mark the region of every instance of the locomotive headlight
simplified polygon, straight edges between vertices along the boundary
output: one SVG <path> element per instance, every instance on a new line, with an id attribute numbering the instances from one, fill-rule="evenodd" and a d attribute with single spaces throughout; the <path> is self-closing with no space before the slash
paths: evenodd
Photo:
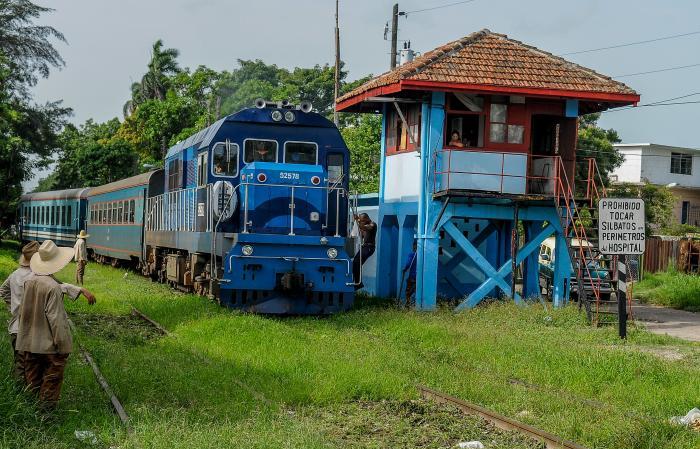
<path id="1" fill-rule="evenodd" d="M 294 121 L 296 117 L 294 112 L 290 111 L 286 111 L 288 112 L 285 112 L 284 117 L 287 122 L 292 122 Z"/>
<path id="2" fill-rule="evenodd" d="M 250 245 L 244 245 L 241 250 L 243 255 L 246 256 L 251 256 L 253 253 L 253 247 Z"/>
<path id="3" fill-rule="evenodd" d="M 271 117 L 273 121 L 277 122 L 281 121 L 283 117 L 282 113 L 278 110 L 274 110 L 271 114 Z"/>
<path id="4" fill-rule="evenodd" d="M 335 248 L 330 248 L 327 250 L 327 254 L 328 258 L 333 259 L 335 259 L 338 255 L 338 250 Z"/>

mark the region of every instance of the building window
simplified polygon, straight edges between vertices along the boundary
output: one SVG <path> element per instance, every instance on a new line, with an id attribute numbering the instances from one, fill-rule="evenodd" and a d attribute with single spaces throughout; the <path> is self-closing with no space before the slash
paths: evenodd
<path id="1" fill-rule="evenodd" d="M 692 155 L 680 153 L 671 153 L 671 162 L 670 173 L 677 174 L 688 175 L 692 175 Z"/>
<path id="2" fill-rule="evenodd" d="M 421 104 L 401 104 L 399 106 L 406 122 L 404 123 L 395 106 L 392 105 L 386 116 L 386 140 L 385 145 L 387 154 L 395 154 L 403 152 L 409 152 L 417 150 L 420 146 Z"/>
<path id="3" fill-rule="evenodd" d="M 490 142 L 495 143 L 522 144 L 524 140 L 525 127 L 521 124 L 511 123 L 512 119 L 509 115 L 509 105 L 495 103 L 490 106 L 490 125 L 489 138 Z"/>

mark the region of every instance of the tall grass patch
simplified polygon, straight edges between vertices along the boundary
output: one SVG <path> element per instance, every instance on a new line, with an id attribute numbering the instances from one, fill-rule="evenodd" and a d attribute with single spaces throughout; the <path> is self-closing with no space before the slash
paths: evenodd
<path id="1" fill-rule="evenodd" d="M 674 269 L 663 272 L 646 274 L 643 280 L 634 285 L 634 296 L 644 302 L 695 312 L 700 312 L 700 276 L 696 275 L 681 273 Z"/>

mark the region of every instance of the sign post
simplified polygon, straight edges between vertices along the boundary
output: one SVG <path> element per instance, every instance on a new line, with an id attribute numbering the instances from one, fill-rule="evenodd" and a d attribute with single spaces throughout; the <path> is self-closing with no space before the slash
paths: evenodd
<path id="1" fill-rule="evenodd" d="M 618 272 L 618 289 L 617 293 L 619 334 L 620 338 L 626 338 L 627 310 L 626 306 L 627 300 L 627 274 L 626 255 L 640 255 L 644 253 L 645 247 L 645 205 L 643 199 L 633 198 L 604 198 L 599 201 L 598 208 L 598 225 L 599 249 L 601 254 L 608 255 L 621 256 L 616 268 Z"/>

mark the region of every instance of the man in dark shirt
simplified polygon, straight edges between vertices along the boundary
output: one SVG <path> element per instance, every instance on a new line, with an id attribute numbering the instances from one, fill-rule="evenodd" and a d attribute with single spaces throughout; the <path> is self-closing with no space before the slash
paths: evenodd
<path id="1" fill-rule="evenodd" d="M 355 291 L 364 287 L 364 285 L 361 281 L 361 275 L 362 265 L 374 254 L 376 241 L 377 226 L 366 213 L 362 213 L 354 217 L 359 229 L 362 240 L 362 244 L 360 249 L 355 256 L 353 260 L 353 277 L 355 285 Z"/>

